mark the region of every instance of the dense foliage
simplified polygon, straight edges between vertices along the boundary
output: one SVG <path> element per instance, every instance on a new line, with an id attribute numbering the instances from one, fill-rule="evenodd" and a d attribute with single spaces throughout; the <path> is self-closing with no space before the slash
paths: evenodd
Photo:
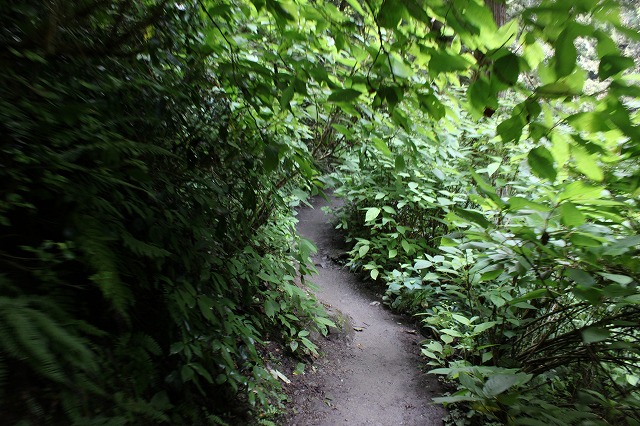
<path id="1" fill-rule="evenodd" d="M 290 171 L 297 166 L 291 156 L 280 170 L 270 156 L 270 145 L 288 143 L 273 130 L 256 126 L 250 103 L 229 79 L 230 75 L 205 39 L 206 19 L 200 5 L 168 2 L 88 1 L 72 2 L 23 2 L 3 6 L 0 91 L 1 145 L 0 264 L 0 416 L 5 424 L 198 424 L 219 422 L 238 395 L 252 405 L 278 403 L 278 384 L 266 362 L 265 340 L 275 340 L 302 355 L 316 351 L 305 328 L 324 328 L 328 321 L 314 299 L 294 281 L 299 272 L 306 273 L 312 244 L 296 237 L 289 193 L 305 181 Z M 295 148 L 301 164 L 308 155 L 304 145 Z"/>
<path id="2" fill-rule="evenodd" d="M 345 229 L 354 243 L 351 264 L 387 286 L 387 301 L 392 307 L 417 315 L 430 337 L 422 346 L 434 374 L 442 374 L 457 383 L 457 392 L 437 400 L 446 404 L 466 403 L 464 411 L 452 410 L 452 422 L 527 424 L 638 424 L 640 420 L 640 371 L 638 270 L 638 125 L 636 76 L 623 72 L 636 66 L 632 58 L 621 55 L 619 35 L 611 29 L 619 24 L 618 10 L 612 2 L 544 3 L 524 8 L 497 33 L 510 36 L 495 50 L 465 42 L 492 60 L 472 67 L 473 72 L 457 74 L 470 80 L 434 81 L 439 111 L 429 103 L 420 110 L 403 108 L 404 119 L 411 124 L 397 128 L 382 111 L 374 129 L 357 135 L 370 142 L 348 153 L 334 178 L 342 185 L 338 192 L 349 200 L 338 226 Z M 592 65 L 586 55 L 597 56 L 596 82 L 580 64 Z M 578 42 L 598 48 L 578 56 Z M 618 28 L 637 40 L 636 31 Z M 411 25 L 401 21 L 399 31 Z"/>
<path id="3" fill-rule="evenodd" d="M 330 164 L 338 169 L 332 179 L 349 202 L 340 222 L 353 240 L 352 264 L 387 284 L 390 305 L 418 315 L 431 335 L 422 348 L 426 358 L 460 388 L 443 403 L 461 403 L 470 421 L 533 424 L 638 424 L 639 403 L 638 192 L 640 185 L 636 66 L 638 10 L 623 14 L 616 0 L 514 2 L 509 21 L 500 27 L 482 0 L 200 1 L 54 0 L 46 3 L 27 1 L 2 6 L 0 41 L 1 194 L 0 213 L 0 414 L 8 423 L 39 424 L 221 424 L 229 400 L 244 400 L 249 408 L 278 404 L 278 371 L 269 364 L 269 340 L 302 357 L 315 351 L 308 329 L 331 325 L 298 276 L 311 271 L 308 261 L 313 245 L 295 235 L 293 209 L 307 193 L 322 185 L 318 170 Z"/>

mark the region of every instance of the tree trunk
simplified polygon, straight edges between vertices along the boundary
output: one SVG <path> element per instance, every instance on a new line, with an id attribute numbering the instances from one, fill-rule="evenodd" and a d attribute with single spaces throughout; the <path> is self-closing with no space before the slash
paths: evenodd
<path id="1" fill-rule="evenodd" d="M 506 5 L 504 0 L 485 0 L 486 5 L 491 10 L 493 14 L 494 20 L 498 27 L 500 27 L 506 23 Z"/>

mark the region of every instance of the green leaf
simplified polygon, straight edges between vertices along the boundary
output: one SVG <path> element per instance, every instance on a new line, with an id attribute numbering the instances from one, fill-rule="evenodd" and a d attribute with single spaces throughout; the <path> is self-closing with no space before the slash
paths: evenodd
<path id="1" fill-rule="evenodd" d="M 471 64 L 466 58 L 460 55 L 454 54 L 444 51 L 437 50 L 431 53 L 431 58 L 429 62 L 429 73 L 434 76 L 437 76 L 443 73 L 467 70 Z"/>
<path id="2" fill-rule="evenodd" d="M 384 0 L 384 1 L 376 17 L 378 24 L 382 27 L 391 29 L 396 27 L 402 17 L 404 10 L 402 3 L 396 0 Z"/>
<path id="3" fill-rule="evenodd" d="M 444 105 L 440 102 L 436 96 L 432 94 L 427 95 L 421 94 L 417 94 L 418 98 L 421 108 L 424 110 L 436 120 L 440 120 L 444 117 L 446 113 Z"/>
<path id="4" fill-rule="evenodd" d="M 204 377 L 207 382 L 212 383 L 213 383 L 213 379 L 209 372 L 200 364 L 198 363 L 191 363 L 190 365 L 200 376 Z"/>
<path id="5" fill-rule="evenodd" d="M 492 226 L 491 222 L 488 221 L 483 214 L 475 210 L 455 208 L 455 214 L 461 218 L 471 222 L 473 222 L 481 226 L 486 229 Z"/>
<path id="6" fill-rule="evenodd" d="M 402 171 L 406 169 L 406 165 L 404 157 L 401 155 L 397 155 L 395 159 L 395 170 L 398 171 Z"/>
<path id="7" fill-rule="evenodd" d="M 511 86 L 515 85 L 517 83 L 520 72 L 519 64 L 519 60 L 518 56 L 512 53 L 508 53 L 508 54 L 496 60 L 493 68 L 495 73 L 499 80 L 508 85 Z"/>
<path id="8" fill-rule="evenodd" d="M 599 272 L 598 274 L 609 280 L 625 286 L 632 283 L 634 279 L 630 277 L 625 275 L 617 274 L 613 274 L 609 273 Z"/>
<path id="9" fill-rule="evenodd" d="M 587 152 L 583 147 L 577 146 L 573 146 L 571 150 L 575 160 L 577 169 L 589 178 L 595 181 L 601 182 L 604 178 L 604 174 L 602 170 L 592 155 Z"/>
<path id="10" fill-rule="evenodd" d="M 610 332 L 606 329 L 594 326 L 581 330 L 582 338 L 583 342 L 587 344 L 600 342 L 609 339 L 611 336 Z"/>
<path id="11" fill-rule="evenodd" d="M 378 137 L 373 137 L 372 140 L 375 147 L 385 155 L 390 157 L 392 154 L 386 142 L 382 139 Z"/>
<path id="12" fill-rule="evenodd" d="M 266 301 L 265 299 L 264 307 L 266 315 L 270 318 L 274 318 L 276 312 L 277 313 L 280 309 L 280 304 L 275 301 L 275 300 L 271 299 L 267 299 Z"/>
<path id="13" fill-rule="evenodd" d="M 411 67 L 404 63 L 404 62 L 401 58 L 391 57 L 391 65 L 393 74 L 401 78 L 410 78 L 413 73 Z"/>
<path id="14" fill-rule="evenodd" d="M 471 325 L 471 321 L 465 317 L 461 315 L 457 314 L 452 314 L 452 318 L 458 322 L 464 325 L 469 326 Z"/>
<path id="15" fill-rule="evenodd" d="M 365 217 L 365 222 L 370 222 L 375 220 L 379 215 L 382 209 L 374 207 L 367 209 L 367 211 Z"/>
<path id="16" fill-rule="evenodd" d="M 555 49 L 555 68 L 556 76 L 559 78 L 569 75 L 575 67 L 577 58 L 577 50 L 574 43 L 575 38 L 571 33 L 570 28 L 567 28 L 560 34 L 554 45 Z"/>
<path id="17" fill-rule="evenodd" d="M 525 124 L 526 124 L 522 117 L 518 115 L 519 116 L 514 116 L 500 123 L 496 129 L 496 131 L 503 141 L 506 143 L 514 141 L 516 142 L 520 139 L 522 134 L 522 130 Z"/>
<path id="18" fill-rule="evenodd" d="M 404 6 L 412 17 L 421 22 L 429 24 L 431 23 L 431 19 L 425 11 L 423 7 L 423 2 L 418 0 L 403 0 L 403 4 Z"/>
<path id="19" fill-rule="evenodd" d="M 558 200 L 571 200 L 576 201 L 600 199 L 604 190 L 604 188 L 600 186 L 594 186 L 581 181 L 571 182 L 560 194 Z"/>
<path id="20" fill-rule="evenodd" d="M 559 81 L 557 82 L 551 83 L 541 86 L 536 89 L 536 93 L 541 97 L 546 98 L 558 98 L 562 97 L 573 96 L 577 94 L 576 89 L 564 81 Z"/>
<path id="21" fill-rule="evenodd" d="M 483 387 L 483 391 L 487 397 L 492 398 L 506 391 L 512 387 L 522 385 L 530 381 L 533 376 L 532 374 L 518 373 L 513 374 L 496 374 L 489 377 Z"/>
<path id="22" fill-rule="evenodd" d="M 570 268 L 565 269 L 565 274 L 573 280 L 577 284 L 583 286 L 587 288 L 593 286 L 596 282 L 594 278 L 590 274 L 585 271 L 578 269 Z"/>
<path id="23" fill-rule="evenodd" d="M 599 66 L 598 73 L 600 80 L 604 80 L 627 69 L 635 67 L 635 63 L 633 58 L 623 56 L 615 54 L 606 55 L 601 58 Z"/>
<path id="24" fill-rule="evenodd" d="M 547 179 L 553 182 L 555 181 L 557 175 L 552 154 L 544 147 L 538 147 L 531 150 L 528 155 L 528 163 L 534 174 L 539 177 Z"/>
<path id="25" fill-rule="evenodd" d="M 367 254 L 370 249 L 370 246 L 368 245 L 364 245 L 360 247 L 358 251 L 359 257 L 363 257 Z"/>
<path id="26" fill-rule="evenodd" d="M 418 259 L 414 265 L 414 269 L 419 270 L 428 268 L 432 266 L 432 262 L 428 261 L 429 260 L 420 259 L 419 261 Z"/>
<path id="27" fill-rule="evenodd" d="M 489 271 L 482 274 L 480 278 L 480 282 L 484 282 L 491 281 L 495 279 L 501 275 L 504 271 L 501 269 L 496 269 L 498 270 Z"/>
<path id="28" fill-rule="evenodd" d="M 491 322 L 487 322 L 475 325 L 473 332 L 477 334 L 481 333 L 493 327 L 498 323 L 494 321 L 489 321 Z"/>
<path id="29" fill-rule="evenodd" d="M 194 370 L 188 365 L 183 365 L 181 369 L 181 378 L 183 382 L 187 382 L 193 379 L 194 375 Z"/>
<path id="30" fill-rule="evenodd" d="M 280 99 L 279 100 L 280 107 L 283 109 L 291 109 L 290 103 L 294 95 L 295 89 L 293 85 L 290 85 L 284 90 Z"/>
<path id="31" fill-rule="evenodd" d="M 331 320 L 325 317 L 319 316 L 317 316 L 313 318 L 315 322 L 325 326 L 336 328 L 337 328 L 336 324 Z"/>
<path id="32" fill-rule="evenodd" d="M 332 92 L 332 94 L 327 98 L 328 102 L 350 102 L 358 98 L 363 93 L 359 91 L 354 89 L 340 89 Z"/>
<path id="33" fill-rule="evenodd" d="M 569 202 L 565 202 L 560 205 L 559 210 L 561 217 L 561 221 L 565 226 L 570 227 L 576 227 L 580 226 L 584 224 L 586 220 L 585 216 L 573 203 Z"/>

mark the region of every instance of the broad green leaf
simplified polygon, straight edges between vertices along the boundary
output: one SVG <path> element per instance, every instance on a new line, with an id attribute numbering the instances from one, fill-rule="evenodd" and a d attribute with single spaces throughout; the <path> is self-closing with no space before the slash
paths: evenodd
<path id="1" fill-rule="evenodd" d="M 559 36 L 554 45 L 556 52 L 554 57 L 555 61 L 555 70 L 558 78 L 569 75 L 575 67 L 577 58 L 577 50 L 574 42 L 575 38 L 571 33 L 570 29 L 566 28 Z"/>
<path id="2" fill-rule="evenodd" d="M 402 0 L 404 6 L 412 17 L 419 21 L 429 24 L 431 23 L 431 19 L 425 11 L 423 7 L 423 2 L 419 0 Z"/>
<path id="3" fill-rule="evenodd" d="M 601 58 L 599 66 L 598 73 L 600 80 L 604 80 L 627 69 L 635 67 L 635 63 L 633 58 L 613 54 L 611 55 L 606 55 Z"/>
<path id="4" fill-rule="evenodd" d="M 625 275 L 617 274 L 613 274 L 609 273 L 599 272 L 598 274 L 609 280 L 625 286 L 633 282 L 633 278 L 630 277 Z"/>
<path id="5" fill-rule="evenodd" d="M 433 265 L 432 262 L 428 261 L 429 260 L 420 259 L 419 261 L 418 259 L 414 265 L 414 269 L 419 270 L 428 268 L 432 266 Z"/>
<path id="6" fill-rule="evenodd" d="M 183 365 L 181 369 L 181 378 L 183 382 L 187 382 L 191 380 L 192 380 L 195 374 L 194 370 L 187 364 L 188 365 Z"/>
<path id="7" fill-rule="evenodd" d="M 494 321 L 489 321 L 491 322 L 487 322 L 475 325 L 473 332 L 478 334 L 483 332 L 493 327 L 498 323 Z"/>
<path id="8" fill-rule="evenodd" d="M 412 76 L 413 72 L 410 66 L 404 63 L 404 62 L 401 58 L 391 57 L 391 65 L 393 74 L 401 78 L 408 78 Z"/>
<path id="9" fill-rule="evenodd" d="M 397 213 L 395 209 L 390 206 L 383 206 L 382 209 L 386 212 L 392 215 L 396 214 Z"/>
<path id="10" fill-rule="evenodd" d="M 379 275 L 379 270 L 377 269 L 373 269 L 370 271 L 370 275 L 371 279 L 375 281 Z"/>
<path id="11" fill-rule="evenodd" d="M 443 333 L 453 337 L 463 337 L 464 335 L 460 332 L 457 330 L 452 329 L 448 328 L 446 328 L 439 330 L 441 334 L 442 333 Z"/>
<path id="12" fill-rule="evenodd" d="M 600 186 L 594 186 L 581 181 L 577 181 L 569 184 L 559 195 L 559 200 L 569 200 L 578 201 L 598 199 L 601 198 L 604 188 Z"/>
<path id="13" fill-rule="evenodd" d="M 265 302 L 264 307 L 266 315 L 270 318 L 274 318 L 275 314 L 276 313 L 280 311 L 280 304 L 275 301 L 272 299 L 266 299 Z"/>
<path id="14" fill-rule="evenodd" d="M 538 211 L 543 212 L 548 212 L 551 208 L 547 206 L 521 197 L 511 197 L 508 201 L 509 206 L 509 210 L 514 211 L 529 209 Z"/>
<path id="15" fill-rule="evenodd" d="M 325 317 L 319 316 L 315 316 L 314 319 L 315 322 L 326 326 L 335 328 L 337 327 L 335 323 L 331 320 Z"/>
<path id="16" fill-rule="evenodd" d="M 358 251 L 359 257 L 363 257 L 369 252 L 370 248 L 370 246 L 368 245 L 362 245 L 359 249 Z"/>
<path id="17" fill-rule="evenodd" d="M 328 102 L 350 102 L 358 98 L 362 94 L 363 93 L 359 91 L 354 89 L 342 89 L 331 92 L 333 93 L 327 98 Z"/>
<path id="18" fill-rule="evenodd" d="M 564 225 L 568 227 L 576 227 L 580 226 L 585 223 L 586 219 L 584 214 L 571 202 L 565 202 L 560 205 L 559 210 L 561 216 L 561 220 Z"/>
<path id="19" fill-rule="evenodd" d="M 513 141 L 516 142 L 521 138 L 523 128 L 525 124 L 526 124 L 522 116 L 518 115 L 519 116 L 514 116 L 504 121 L 498 125 L 496 131 L 505 144 Z"/>
<path id="20" fill-rule="evenodd" d="M 512 387 L 525 384 L 533 378 L 533 374 L 517 373 L 506 374 L 497 374 L 490 376 L 483 386 L 483 391 L 487 397 L 492 398 L 506 391 Z"/>
<path id="21" fill-rule="evenodd" d="M 460 217 L 468 221 L 473 222 L 481 226 L 486 229 L 491 227 L 491 222 L 488 221 L 483 214 L 475 210 L 455 208 L 455 214 Z"/>
<path id="22" fill-rule="evenodd" d="M 522 302 L 540 298 L 546 296 L 550 292 L 545 288 L 540 288 L 542 289 L 537 289 L 530 292 L 522 296 L 513 299 L 508 303 L 511 305 L 516 305 Z"/>
<path id="23" fill-rule="evenodd" d="M 279 161 L 279 147 L 274 144 L 268 144 L 264 146 L 264 151 L 265 157 L 263 163 L 264 168 L 267 173 L 270 173 L 277 169 Z"/>
<path id="24" fill-rule="evenodd" d="M 571 150 L 574 157 L 577 169 L 591 179 L 599 182 L 604 179 L 604 175 L 602 170 L 595 160 L 592 155 L 587 152 L 583 147 L 577 146 L 572 146 Z"/>
<path id="25" fill-rule="evenodd" d="M 565 274 L 573 280 L 577 284 L 583 286 L 587 288 L 593 286 L 596 282 L 592 275 L 591 275 L 585 271 L 578 269 L 570 268 L 565 269 Z"/>
<path id="26" fill-rule="evenodd" d="M 396 257 L 398 253 L 399 252 L 395 249 L 390 249 L 388 253 L 388 257 L 391 259 Z"/>
<path id="27" fill-rule="evenodd" d="M 493 67 L 497 77 L 504 83 L 510 86 L 514 85 L 517 83 L 520 72 L 519 59 L 514 53 L 509 53 L 496 60 Z"/>
<path id="28" fill-rule="evenodd" d="M 365 217 L 365 221 L 368 222 L 374 221 L 379 215 L 382 209 L 374 207 L 367 209 L 367 211 Z"/>
<path id="29" fill-rule="evenodd" d="M 418 94 L 418 98 L 421 108 L 434 118 L 436 120 L 442 119 L 445 115 L 445 107 L 438 99 L 435 95 L 431 94 L 428 95 Z"/>
<path id="30" fill-rule="evenodd" d="M 443 73 L 466 70 L 471 66 L 471 62 L 465 57 L 444 51 L 437 50 L 431 53 L 431 58 L 429 62 L 429 73 L 432 75 L 437 76 Z"/>
<path id="31" fill-rule="evenodd" d="M 489 298 L 494 305 L 499 308 L 500 307 L 504 306 L 506 302 L 505 299 L 504 299 L 496 294 L 493 294 L 493 293 L 489 295 Z"/>
<path id="32" fill-rule="evenodd" d="M 576 89 L 565 81 L 559 81 L 554 83 L 550 83 L 539 87 L 536 89 L 536 93 L 541 97 L 546 98 L 557 98 L 577 95 Z"/>
<path id="33" fill-rule="evenodd" d="M 382 139 L 378 137 L 374 137 L 373 139 L 372 137 L 372 143 L 373 141 L 375 147 L 385 155 L 390 157 L 392 154 L 386 142 Z"/>
<path id="34" fill-rule="evenodd" d="M 554 183 L 557 175 L 552 154 L 544 147 L 538 147 L 531 150 L 528 155 L 527 162 L 536 176 L 547 179 Z"/>
<path id="35" fill-rule="evenodd" d="M 452 318 L 459 322 L 460 323 L 469 326 L 471 325 L 471 321 L 465 317 L 461 315 L 457 314 L 452 314 Z"/>
<path id="36" fill-rule="evenodd" d="M 611 334 L 607 329 L 599 327 L 593 326 L 581 330 L 582 338 L 583 342 L 587 344 L 600 342 L 606 340 L 610 338 Z"/>
<path id="37" fill-rule="evenodd" d="M 588 247 L 598 247 L 602 245 L 602 242 L 598 239 L 588 234 L 577 232 L 572 234 L 569 238 L 572 243 L 577 246 Z"/>
<path id="38" fill-rule="evenodd" d="M 392 29 L 396 27 L 402 17 L 403 11 L 404 13 L 404 8 L 401 2 L 397 0 L 384 0 L 380 9 L 376 16 L 377 22 L 381 27 L 386 28 Z"/>
<path id="39" fill-rule="evenodd" d="M 482 273 L 481 277 L 480 278 L 480 282 L 484 282 L 491 281 L 495 279 L 501 275 L 505 271 L 501 269 L 497 269 L 495 270 Z"/>

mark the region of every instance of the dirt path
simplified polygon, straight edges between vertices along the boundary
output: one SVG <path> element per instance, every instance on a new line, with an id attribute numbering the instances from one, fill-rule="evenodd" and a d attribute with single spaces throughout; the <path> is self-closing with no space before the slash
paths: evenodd
<path id="1" fill-rule="evenodd" d="M 393 314 L 381 305 L 381 296 L 367 289 L 371 287 L 334 261 L 342 253 L 340 237 L 328 222 L 328 218 L 320 208 L 328 203 L 317 196 L 313 201 L 315 209 L 306 208 L 300 211 L 298 229 L 303 236 L 313 241 L 318 247 L 318 254 L 313 257 L 320 275 L 311 278 L 320 288 L 317 297 L 341 318 L 345 318 L 344 333 L 330 335 L 328 339 L 320 339 L 320 349 L 326 355 L 315 363 L 315 371 L 309 371 L 294 384 L 293 397 L 294 414 L 286 420 L 286 425 L 424 425 L 441 425 L 444 409 L 431 403 L 431 397 L 440 393 L 436 379 L 420 372 L 419 345 L 420 337 L 411 326 L 406 324 L 402 317 Z"/>

